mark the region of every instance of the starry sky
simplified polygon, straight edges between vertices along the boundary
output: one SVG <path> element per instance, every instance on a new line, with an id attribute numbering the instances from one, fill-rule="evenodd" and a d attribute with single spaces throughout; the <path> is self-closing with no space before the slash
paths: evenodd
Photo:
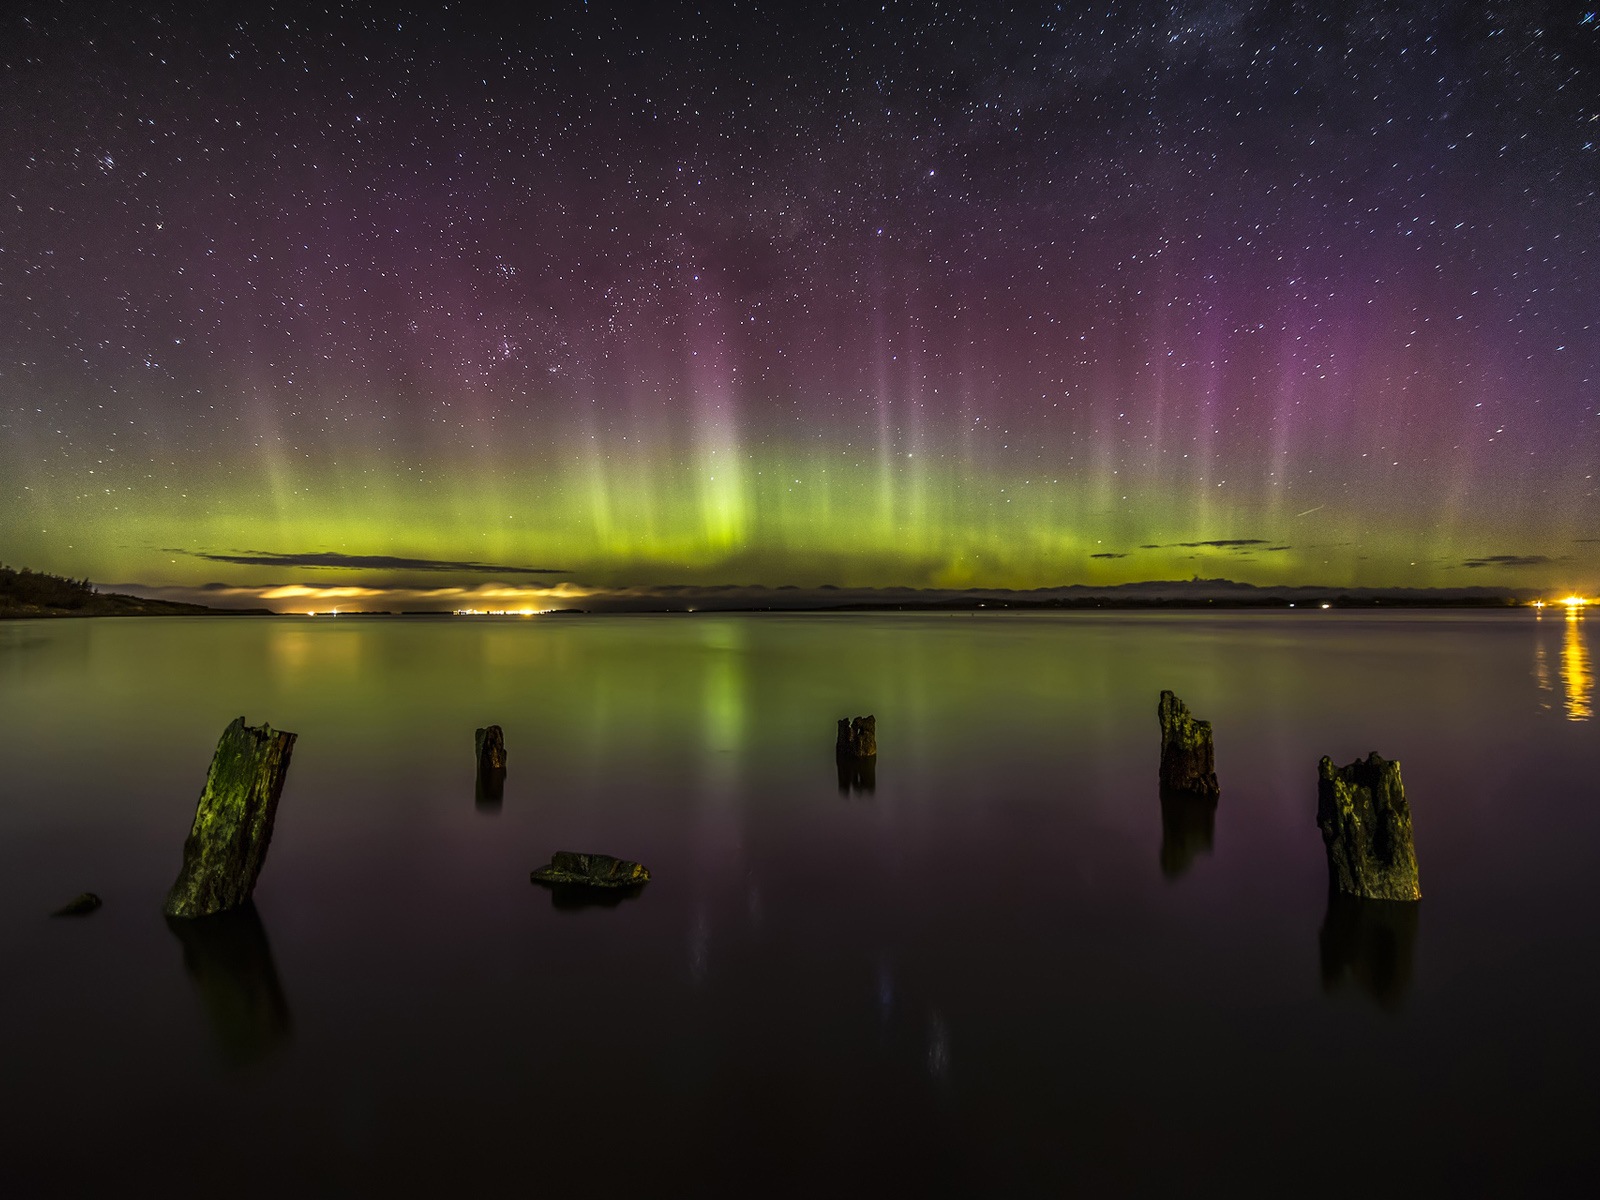
<path id="1" fill-rule="evenodd" d="M 274 596 L 463 589 L 533 597 L 637 586 L 1020 588 L 1200 577 L 1279 585 L 1600 587 L 1600 17 L 1580 6 L 1536 3 L 805 4 L 289 5 L 23 3 L 0 15 L 0 559 L 108 583 Z"/>

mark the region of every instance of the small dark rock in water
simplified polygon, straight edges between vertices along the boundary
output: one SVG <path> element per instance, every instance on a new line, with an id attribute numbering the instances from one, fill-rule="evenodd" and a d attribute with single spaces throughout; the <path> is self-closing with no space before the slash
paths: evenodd
<path id="1" fill-rule="evenodd" d="M 1332 887 L 1348 895 L 1376 900 L 1416 901 L 1420 893 L 1410 810 L 1404 793 L 1399 763 L 1374 753 L 1345 767 L 1336 767 L 1326 755 L 1319 762 L 1318 823 L 1324 839 Z"/>
<path id="2" fill-rule="evenodd" d="M 475 747 L 480 772 L 505 769 L 507 765 L 507 757 L 502 728 L 496 724 L 485 728 L 480 728 L 475 731 Z"/>
<path id="3" fill-rule="evenodd" d="M 1184 704 L 1170 691 L 1161 691 L 1157 710 L 1161 726 L 1160 786 L 1165 790 L 1216 798 L 1220 792 L 1215 771 L 1211 723 L 1193 718 Z"/>
<path id="4" fill-rule="evenodd" d="M 263 865 L 296 734 L 274 730 L 270 726 L 248 727 L 241 716 L 228 725 L 218 743 L 184 848 L 183 864 L 163 909 L 168 916 L 192 918 L 227 910 L 248 902 Z"/>
<path id="5" fill-rule="evenodd" d="M 561 851 L 555 853 L 549 865 L 534 870 L 530 877 L 533 882 L 550 885 L 613 888 L 635 887 L 650 881 L 649 871 L 638 863 L 603 855 Z"/>
<path id="6" fill-rule="evenodd" d="M 875 757 L 877 753 L 875 716 L 870 715 L 851 719 L 839 718 L 836 745 L 836 754 L 841 757 L 860 758 Z"/>
<path id="7" fill-rule="evenodd" d="M 94 893 L 86 892 L 80 894 L 65 905 L 50 915 L 58 917 L 82 916 L 93 912 L 102 906 L 102 900 Z"/>

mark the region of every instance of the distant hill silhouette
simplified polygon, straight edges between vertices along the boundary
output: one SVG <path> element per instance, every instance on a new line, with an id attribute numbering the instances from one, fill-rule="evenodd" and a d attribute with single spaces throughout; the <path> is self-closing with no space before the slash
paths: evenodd
<path id="1" fill-rule="evenodd" d="M 0 564 L 0 618 L 51 617 L 195 615 L 215 614 L 224 611 L 195 604 L 141 598 L 113 592 L 99 592 L 87 578 L 77 579 Z"/>

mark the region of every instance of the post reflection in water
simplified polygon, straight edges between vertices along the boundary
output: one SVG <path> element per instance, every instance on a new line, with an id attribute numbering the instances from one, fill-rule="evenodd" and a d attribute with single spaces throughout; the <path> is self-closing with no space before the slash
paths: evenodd
<path id="1" fill-rule="evenodd" d="M 847 756 L 838 756 L 836 760 L 838 789 L 841 796 L 874 794 L 876 785 L 876 756 L 864 758 L 855 758 Z"/>
<path id="2" fill-rule="evenodd" d="M 1217 802 L 1214 798 L 1162 788 L 1160 792 L 1162 823 L 1162 839 L 1159 858 L 1162 874 L 1169 880 L 1177 878 L 1187 871 L 1198 854 L 1211 854 L 1213 848 L 1215 815 Z"/>
<path id="3" fill-rule="evenodd" d="M 168 918 L 167 924 L 182 945 L 184 964 L 205 1011 L 216 1047 L 228 1066 L 242 1067 L 263 1059 L 290 1035 L 292 1026 L 289 1008 L 279 981 L 265 931 L 253 903 L 242 908 L 201 918 Z"/>
<path id="4" fill-rule="evenodd" d="M 1347 975 L 1385 1010 L 1398 1011 L 1410 987 L 1420 907 L 1418 903 L 1367 899 L 1349 896 L 1330 886 L 1328 904 L 1319 939 L 1323 988 L 1326 993 L 1339 989 Z"/>
<path id="5" fill-rule="evenodd" d="M 503 805 L 506 768 L 482 768 L 476 772 L 475 793 L 475 809 L 481 813 L 492 814 L 499 813 Z"/>

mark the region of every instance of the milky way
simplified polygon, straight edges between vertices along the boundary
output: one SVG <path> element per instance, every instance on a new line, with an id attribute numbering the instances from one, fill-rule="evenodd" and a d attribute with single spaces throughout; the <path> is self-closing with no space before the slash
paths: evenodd
<path id="1" fill-rule="evenodd" d="M 1024 587 L 1194 577 L 1314 584 L 1600 586 L 1600 18 L 1562 5 L 1192 4 L 1107 6 L 865 5 L 548 5 L 519 17 L 374 7 L 21 5 L 0 18 L 0 551 L 11 563 L 149 585 L 506 584 Z"/>

